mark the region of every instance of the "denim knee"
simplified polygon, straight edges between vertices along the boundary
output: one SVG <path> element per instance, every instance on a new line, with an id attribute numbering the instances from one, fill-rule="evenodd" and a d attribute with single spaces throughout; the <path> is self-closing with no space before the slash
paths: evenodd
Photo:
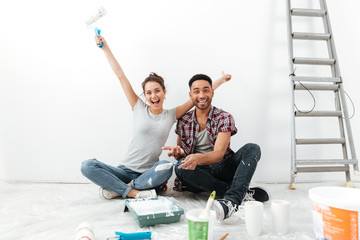
<path id="1" fill-rule="evenodd" d="M 180 180 L 184 179 L 184 173 L 189 172 L 188 170 L 180 168 L 177 167 L 179 166 L 175 166 L 175 173 L 176 175 Z"/>
<path id="2" fill-rule="evenodd" d="M 260 146 L 254 143 L 246 143 L 248 144 L 244 145 L 244 149 L 249 153 L 253 153 L 255 155 L 255 159 L 258 161 L 260 160 L 261 154 L 261 150 Z"/>
<path id="3" fill-rule="evenodd" d="M 81 171 L 84 176 L 88 176 L 89 173 L 93 167 L 94 167 L 97 160 L 95 159 L 89 159 L 84 161 L 83 160 L 81 167 Z"/>

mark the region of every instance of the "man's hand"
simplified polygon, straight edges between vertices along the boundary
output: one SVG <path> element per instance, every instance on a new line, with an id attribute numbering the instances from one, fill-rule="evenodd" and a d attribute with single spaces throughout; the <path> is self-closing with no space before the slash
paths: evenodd
<path id="1" fill-rule="evenodd" d="M 180 168 L 188 170 L 194 170 L 198 164 L 200 160 L 200 159 L 203 154 L 191 154 L 187 156 L 183 162 L 183 164 L 178 166 L 178 168 Z"/>
<path id="2" fill-rule="evenodd" d="M 229 74 L 225 74 L 224 71 L 223 71 L 221 76 L 215 81 L 214 81 L 212 85 L 213 85 L 213 89 L 215 90 L 216 89 L 221 85 L 224 83 L 225 83 L 231 80 L 232 76 Z"/>
<path id="3" fill-rule="evenodd" d="M 186 156 L 186 155 L 183 149 L 179 146 L 165 146 L 161 148 L 163 149 L 161 150 L 169 150 L 168 155 L 169 157 L 173 156 L 176 160 L 178 160 Z"/>
<path id="4" fill-rule="evenodd" d="M 223 82 L 227 82 L 227 81 L 231 80 L 232 76 L 229 74 L 225 74 L 223 70 L 222 72 L 222 76 L 219 78 L 222 79 Z"/>

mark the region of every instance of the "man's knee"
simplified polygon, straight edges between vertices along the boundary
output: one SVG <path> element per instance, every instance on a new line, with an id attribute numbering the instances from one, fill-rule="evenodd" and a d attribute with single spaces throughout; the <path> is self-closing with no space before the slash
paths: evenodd
<path id="1" fill-rule="evenodd" d="M 185 173 L 190 171 L 177 167 L 179 166 L 175 166 L 175 173 L 177 177 L 181 180 L 185 178 L 184 175 L 187 174 Z"/>
<path id="2" fill-rule="evenodd" d="M 259 161 L 261 156 L 261 150 L 260 146 L 254 143 L 249 143 L 244 146 L 244 147 L 246 151 L 246 152 L 254 154 L 255 156 L 256 161 Z"/>

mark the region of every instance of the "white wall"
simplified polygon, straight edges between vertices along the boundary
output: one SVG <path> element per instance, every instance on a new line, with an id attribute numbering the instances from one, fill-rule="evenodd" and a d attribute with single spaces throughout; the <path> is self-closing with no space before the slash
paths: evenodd
<path id="1" fill-rule="evenodd" d="M 102 31 L 118 60 L 123 67 L 136 92 L 141 93 L 140 83 L 152 70 L 165 77 L 168 90 L 165 107 L 170 108 L 183 103 L 188 97 L 187 81 L 195 73 L 205 73 L 215 79 L 223 70 L 233 75 L 232 81 L 215 92 L 214 104 L 232 113 L 235 118 L 239 132 L 232 139 L 232 149 L 237 149 L 247 142 L 257 142 L 262 148 L 262 160 L 253 179 L 260 181 L 288 181 L 290 170 L 290 97 L 285 12 L 285 0 L 240 1 L 236 0 L 215 1 L 203 0 L 170 1 L 166 0 L 110 1 L 48 1 L 40 0 L 30 1 L 21 0 L 17 1 L 2 1 L 0 19 L 0 124 L 0 180 L 86 182 L 79 171 L 82 160 L 94 157 L 115 166 L 128 145 L 132 118 L 130 109 L 119 84 L 108 65 L 102 52 L 95 46 L 93 29 L 87 29 L 83 21 L 101 5 L 109 12 L 99 23 Z M 359 110 L 359 75 L 358 68 L 360 52 L 359 14 L 360 2 L 356 0 L 339 1 L 329 0 L 328 4 L 341 68 L 346 90 Z M 323 179 L 345 179 L 342 174 L 300 174 L 298 181 L 308 181 Z M 357 150 L 360 151 L 360 117 L 358 112 L 351 121 Z M 329 132 L 320 124 L 305 126 L 312 132 Z M 174 144 L 176 136 L 172 131 L 167 144 Z"/>

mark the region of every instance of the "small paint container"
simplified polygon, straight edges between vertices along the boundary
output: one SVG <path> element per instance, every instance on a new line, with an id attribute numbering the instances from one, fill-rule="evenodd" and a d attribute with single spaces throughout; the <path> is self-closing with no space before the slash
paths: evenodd
<path id="1" fill-rule="evenodd" d="M 214 222 L 216 214 L 215 211 L 211 210 L 210 209 L 210 213 L 209 217 L 204 218 L 200 218 L 199 216 L 203 210 L 204 209 L 194 209 L 187 211 L 186 216 L 186 217 L 188 221 L 188 228 L 189 240 L 213 240 L 214 238 Z"/>

